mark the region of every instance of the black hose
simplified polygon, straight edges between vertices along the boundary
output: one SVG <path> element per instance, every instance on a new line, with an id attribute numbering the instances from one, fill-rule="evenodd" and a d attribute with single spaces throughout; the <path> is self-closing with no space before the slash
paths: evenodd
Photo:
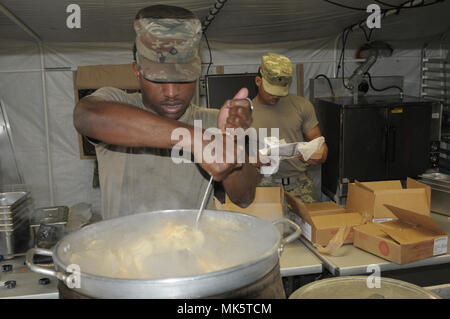
<path id="1" fill-rule="evenodd" d="M 204 35 L 205 39 L 208 49 L 209 53 L 209 61 L 206 74 L 207 76 L 209 73 L 210 67 L 213 63 L 212 58 L 212 54 L 208 39 L 206 35 L 206 32 L 203 32 L 203 37 Z"/>
<path id="2" fill-rule="evenodd" d="M 399 90 L 400 91 L 400 95 L 402 98 L 404 94 L 403 89 L 398 86 L 394 85 L 390 86 L 380 89 L 374 87 L 372 82 L 372 78 L 370 74 L 371 73 L 366 72 L 365 75 L 367 75 L 369 80 L 369 84 L 372 89 L 377 92 L 380 92 L 385 91 L 389 89 L 394 89 L 394 88 Z"/>
<path id="3" fill-rule="evenodd" d="M 316 76 L 315 79 L 319 78 L 320 77 L 324 77 L 327 81 L 330 88 L 330 90 L 333 98 L 334 96 L 335 98 L 335 94 L 330 80 L 325 74 L 320 74 Z"/>

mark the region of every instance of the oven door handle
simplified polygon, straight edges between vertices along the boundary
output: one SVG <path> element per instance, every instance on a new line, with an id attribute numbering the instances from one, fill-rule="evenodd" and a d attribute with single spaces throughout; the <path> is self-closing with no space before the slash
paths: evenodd
<path id="1" fill-rule="evenodd" d="M 396 154 L 396 135 L 397 137 L 396 127 L 391 126 L 389 129 L 390 133 L 389 134 L 389 152 L 388 150 L 389 157 L 388 161 L 392 163 L 393 162 L 395 161 Z"/>

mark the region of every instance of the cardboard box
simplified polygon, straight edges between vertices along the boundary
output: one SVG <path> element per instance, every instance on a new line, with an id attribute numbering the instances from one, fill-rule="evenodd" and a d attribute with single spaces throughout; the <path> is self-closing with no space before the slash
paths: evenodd
<path id="1" fill-rule="evenodd" d="M 421 213 L 389 205 L 385 205 L 393 214 L 397 219 L 381 223 L 370 223 L 354 227 L 354 246 L 398 264 L 404 264 L 430 257 L 447 253 L 448 236 L 433 220 L 432 218 Z"/>
<path id="2" fill-rule="evenodd" d="M 348 192 L 346 206 L 347 209 L 359 212 L 364 215 L 366 213 L 370 214 L 372 222 L 381 222 L 391 220 L 395 218 L 394 214 L 390 210 L 383 205 L 386 204 L 410 210 L 423 215 L 430 215 L 431 193 L 431 188 L 428 186 L 408 177 L 407 182 L 407 186 L 404 190 L 399 180 L 393 181 L 361 182 L 356 181 L 348 185 Z"/>
<path id="3" fill-rule="evenodd" d="M 351 229 L 347 237 L 345 238 L 344 243 L 353 243 L 353 227 L 362 223 L 362 216 L 360 213 L 348 210 L 333 202 L 321 202 L 306 204 L 286 192 L 286 199 L 296 215 L 292 217 L 300 226 L 302 230 L 302 235 L 311 242 L 325 247 L 336 234 L 341 226 L 350 226 Z"/>
<path id="4" fill-rule="evenodd" d="M 227 194 L 224 205 L 218 200 L 214 198 L 215 209 L 220 210 L 224 210 L 244 213 L 259 217 L 271 222 L 278 219 L 282 218 L 283 216 L 284 191 L 282 187 L 256 187 L 255 198 L 252 204 L 245 208 L 242 208 L 232 203 Z"/>

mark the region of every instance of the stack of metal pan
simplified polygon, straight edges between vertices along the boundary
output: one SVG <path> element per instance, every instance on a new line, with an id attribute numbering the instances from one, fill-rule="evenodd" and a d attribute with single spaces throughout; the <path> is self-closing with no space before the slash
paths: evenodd
<path id="1" fill-rule="evenodd" d="M 430 186 L 431 188 L 431 211 L 449 216 L 450 216 L 450 175 L 445 174 L 436 172 L 434 173 L 428 173 L 420 175 L 418 180 Z"/>
<path id="2" fill-rule="evenodd" d="M 29 192 L 23 191 L 17 191 L 13 192 L 6 192 L 0 193 L 0 258 L 9 259 L 13 258 L 17 254 L 25 253 L 30 247 L 30 214 L 32 210 L 32 200 Z"/>

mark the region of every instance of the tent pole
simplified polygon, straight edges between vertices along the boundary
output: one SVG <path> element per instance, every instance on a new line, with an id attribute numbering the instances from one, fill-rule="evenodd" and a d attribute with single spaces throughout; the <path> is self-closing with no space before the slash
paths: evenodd
<path id="1" fill-rule="evenodd" d="M 43 42 L 41 38 L 31 29 L 26 25 L 6 7 L 0 3 L 0 11 L 4 14 L 37 42 L 39 49 L 41 70 L 42 88 L 43 99 L 44 107 L 44 118 L 46 141 L 46 145 L 48 165 L 49 190 L 50 200 L 50 205 L 54 207 L 54 198 L 53 181 L 52 166 L 50 145 L 49 130 L 48 103 L 46 92 L 45 64 L 44 57 L 44 53 Z"/>
<path id="2" fill-rule="evenodd" d="M 41 64 L 42 72 L 41 70 L 42 86 L 42 91 L 44 103 L 44 114 L 45 126 L 46 146 L 47 150 L 48 170 L 49 185 L 50 203 L 50 207 L 55 205 L 54 201 L 53 178 L 53 169 L 52 165 L 51 152 L 49 130 L 49 124 L 48 105 L 48 101 L 46 91 L 46 76 L 45 71 L 44 50 L 42 41 L 38 43 L 39 47 Z"/>
<path id="3" fill-rule="evenodd" d="M 0 2 L 0 11 L 5 14 L 8 18 L 16 24 L 25 32 L 38 42 L 42 42 L 42 41 L 38 35 L 31 29 L 26 25 L 16 16 L 7 8 L 2 4 Z"/>

